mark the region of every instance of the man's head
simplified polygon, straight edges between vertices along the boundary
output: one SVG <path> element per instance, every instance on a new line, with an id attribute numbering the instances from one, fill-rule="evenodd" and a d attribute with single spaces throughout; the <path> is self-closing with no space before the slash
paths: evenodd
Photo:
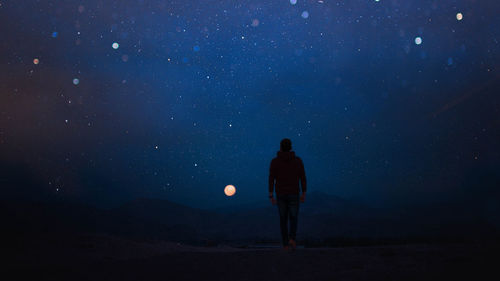
<path id="1" fill-rule="evenodd" d="M 290 151 L 292 148 L 292 144 L 290 139 L 286 138 L 285 137 L 282 141 L 281 139 L 280 146 L 280 150 L 286 152 Z"/>

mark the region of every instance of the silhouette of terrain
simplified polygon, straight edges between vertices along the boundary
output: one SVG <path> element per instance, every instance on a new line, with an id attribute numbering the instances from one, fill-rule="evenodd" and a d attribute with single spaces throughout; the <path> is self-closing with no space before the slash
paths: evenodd
<path id="1" fill-rule="evenodd" d="M 83 204 L 58 202 L 30 201 L 5 201 L 0 204 L 2 221 L 7 233 L 17 238 L 32 234 L 71 233 L 93 233 L 114 235 L 127 238 L 170 241 L 175 241 L 200 245 L 200 240 L 233 241 L 271 240 L 279 238 L 278 214 L 275 206 L 268 204 L 256 205 L 254 209 L 229 207 L 210 210 L 197 209 L 166 200 L 140 198 L 111 209 L 102 209 Z M 306 202 L 300 206 L 299 221 L 299 239 L 325 239 L 333 237 L 345 237 L 392 238 L 396 239 L 418 237 L 457 239 L 493 239 L 499 236 L 498 227 L 470 208 L 465 208 L 460 205 L 420 205 L 396 210 L 375 208 L 320 192 L 311 192 Z"/>
<path id="2" fill-rule="evenodd" d="M 223 247 L 211 248 L 200 248 L 164 242 L 158 243 L 133 242 L 110 237 L 83 236 L 66 243 L 66 251 L 53 253 L 51 248 L 23 256 L 16 255 L 10 256 L 7 265 L 0 273 L 7 280 L 206 280 L 498 280 L 499 274 L 496 269 L 499 244 L 420 244 L 392 246 L 321 248 L 313 248 L 299 249 L 292 253 L 285 252 L 280 249 L 240 249 Z"/>
<path id="3" fill-rule="evenodd" d="M 319 192 L 311 192 L 300 210 L 298 244 L 305 247 L 293 253 L 287 253 L 278 248 L 255 248 L 251 245 L 279 245 L 279 218 L 275 205 L 255 203 L 255 208 L 230 207 L 207 210 L 193 208 L 165 200 L 139 198 L 113 209 L 102 209 L 83 204 L 41 201 L 1 201 L 0 209 L 4 238 L 3 254 L 7 261 L 3 276 L 14 276 L 10 280 L 25 280 L 35 273 L 37 280 L 115 280 L 163 280 L 168 276 L 178 280 L 191 280 L 201 276 L 206 280 L 253 280 L 257 279 L 300 280 L 318 279 L 359 280 L 429 280 L 452 277 L 459 280 L 465 277 L 487 280 L 488 274 L 494 274 L 492 265 L 499 249 L 498 228 L 472 210 L 450 205 L 412 206 L 405 210 L 380 209 Z M 289 264 L 304 264 L 297 267 Z"/>

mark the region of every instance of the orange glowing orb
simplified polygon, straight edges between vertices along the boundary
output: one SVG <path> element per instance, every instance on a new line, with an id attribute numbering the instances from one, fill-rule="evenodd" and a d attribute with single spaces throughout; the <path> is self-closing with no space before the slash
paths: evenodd
<path id="1" fill-rule="evenodd" d="M 236 190 L 234 186 L 232 185 L 227 185 L 224 190 L 224 193 L 228 196 L 233 196 L 235 194 Z"/>

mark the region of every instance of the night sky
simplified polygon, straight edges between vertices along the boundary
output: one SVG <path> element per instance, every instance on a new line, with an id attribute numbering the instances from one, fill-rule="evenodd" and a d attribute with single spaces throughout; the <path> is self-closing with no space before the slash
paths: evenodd
<path id="1" fill-rule="evenodd" d="M 194 0 L 185 1 L 111 0 L 62 1 L 0 0 L 0 162 L 3 196 L 19 198 L 52 198 L 111 206 L 140 197 L 162 198 L 195 207 L 208 208 L 267 200 L 267 184 L 270 160 L 276 156 L 281 138 L 291 138 L 293 150 L 304 162 L 309 192 L 319 191 L 376 205 L 422 202 L 471 200 L 482 205 L 495 204 L 500 183 L 500 2 L 496 0 L 355 0 L 351 1 L 273 0 L 236 1 Z M 236 195 L 227 198 L 222 191 L 227 184 L 236 186 Z"/>

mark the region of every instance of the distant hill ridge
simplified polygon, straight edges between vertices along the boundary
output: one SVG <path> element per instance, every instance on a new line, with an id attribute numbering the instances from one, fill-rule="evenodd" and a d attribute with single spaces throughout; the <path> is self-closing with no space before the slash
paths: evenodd
<path id="1" fill-rule="evenodd" d="M 279 240 L 279 219 L 277 207 L 270 204 L 268 200 L 255 203 L 255 207 L 251 209 L 252 204 L 239 208 L 233 206 L 208 210 L 193 208 L 163 199 L 138 198 L 113 209 L 101 209 L 79 203 L 22 201 L 0 201 L 1 218 L 7 233 L 14 237 L 29 235 L 57 233 L 104 233 L 137 239 L 148 239 L 190 242 L 205 240 L 271 239 Z M 493 225 L 457 207 L 433 206 L 412 207 L 406 210 L 376 209 L 357 202 L 321 192 L 314 191 L 308 194 L 305 203 L 300 205 L 298 234 L 300 238 L 310 238 L 321 239 L 327 237 L 397 237 L 437 236 L 481 237 L 498 235 L 498 229 Z"/>

